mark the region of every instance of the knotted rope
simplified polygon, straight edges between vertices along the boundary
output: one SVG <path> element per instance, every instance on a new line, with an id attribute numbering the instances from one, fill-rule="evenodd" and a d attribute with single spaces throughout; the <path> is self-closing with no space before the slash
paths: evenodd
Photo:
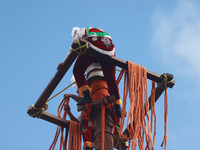
<path id="1" fill-rule="evenodd" d="M 173 79 L 169 81 L 168 82 L 168 78 L 166 74 L 167 73 L 164 73 L 160 76 L 164 79 L 163 80 L 161 83 L 157 83 L 158 86 L 163 89 L 167 89 L 169 87 L 166 85 L 170 83 L 173 82 Z"/>
<path id="2" fill-rule="evenodd" d="M 80 42 L 77 38 L 76 40 L 78 44 L 80 46 L 74 49 L 73 47 L 72 49 L 73 51 L 79 54 L 84 54 L 88 48 L 88 42 L 85 42 L 87 43 L 81 46 Z M 83 50 L 82 52 L 82 48 L 86 48 Z"/>
<path id="3" fill-rule="evenodd" d="M 43 106 L 42 108 L 36 108 L 33 104 L 32 107 L 35 111 L 36 110 L 38 111 L 34 114 L 32 115 L 28 114 L 33 117 L 37 116 L 37 118 L 38 120 L 41 116 L 43 111 L 47 110 L 48 108 L 48 103 L 46 102 Z"/>

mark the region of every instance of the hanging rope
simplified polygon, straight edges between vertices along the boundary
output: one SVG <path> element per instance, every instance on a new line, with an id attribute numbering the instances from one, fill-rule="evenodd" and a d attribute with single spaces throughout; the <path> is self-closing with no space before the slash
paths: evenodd
<path id="1" fill-rule="evenodd" d="M 168 97 L 167 88 L 168 88 L 167 84 L 173 82 L 173 79 L 169 81 L 168 82 L 168 78 L 166 74 L 164 73 L 160 76 L 163 77 L 163 81 L 161 83 L 157 83 L 157 84 L 160 88 L 165 89 L 165 93 L 164 104 L 164 136 L 161 146 L 162 148 L 164 144 L 165 145 L 164 149 L 166 150 L 167 142 L 167 124 L 168 108 Z"/>
<path id="2" fill-rule="evenodd" d="M 80 123 L 78 123 L 74 121 L 70 120 L 69 136 L 70 137 L 69 140 L 68 146 L 68 150 L 80 150 L 82 149 L 81 140 L 81 130 Z"/>
<path id="3" fill-rule="evenodd" d="M 117 71 L 120 71 L 119 75 L 116 81 L 117 82 L 117 86 L 118 85 L 122 78 L 124 74 L 125 70 L 124 69 L 120 70 L 117 69 Z"/>
<path id="4" fill-rule="evenodd" d="M 137 138 L 138 140 L 138 145 L 140 149 L 140 150 L 147 149 L 152 150 L 154 147 L 154 142 L 153 142 L 151 134 L 152 130 L 152 124 L 150 121 L 149 112 L 148 114 L 149 107 L 148 94 L 147 73 L 146 68 L 143 67 L 128 61 L 128 72 L 125 72 L 124 83 L 124 90 L 123 101 L 122 116 L 120 122 L 120 130 L 119 135 L 122 140 L 129 140 L 128 150 L 131 146 L 132 150 L 135 150 L 137 146 Z M 122 134 L 125 118 L 126 105 L 126 101 L 128 93 L 129 93 L 130 103 L 130 108 L 128 113 L 127 124 L 127 129 L 129 133 L 129 137 L 126 137 L 126 136 Z M 146 147 L 144 147 L 144 140 L 146 136 Z M 151 105 L 153 105 L 153 99 Z M 146 113 L 146 118 L 145 115 L 145 111 Z M 130 121 L 130 125 L 129 127 L 129 123 Z"/>
<path id="5" fill-rule="evenodd" d="M 54 150 L 55 147 L 59 136 L 61 132 L 60 146 L 60 150 L 62 149 L 63 146 L 63 150 L 66 150 L 67 140 L 67 132 L 69 131 L 66 131 L 66 135 L 64 140 L 63 131 L 64 130 L 63 127 L 59 126 L 57 126 L 56 133 L 53 141 L 49 149 L 50 150 Z M 64 104 L 68 105 L 69 103 L 69 99 L 64 99 L 64 97 L 60 104 L 58 108 L 58 117 L 65 119 L 66 119 L 67 114 L 65 110 L 62 118 L 61 115 L 61 114 L 64 107 Z"/>
<path id="6" fill-rule="evenodd" d="M 165 145 L 164 149 L 166 150 L 167 142 L 167 123 L 168 109 L 168 96 L 167 89 L 165 89 L 165 98 L 164 113 L 164 123 L 165 121 L 164 125 L 165 123 L 164 128 L 164 136 L 161 146 L 162 148 L 165 143 Z"/>
<path id="7" fill-rule="evenodd" d="M 64 134 L 64 128 L 60 126 L 57 126 L 56 133 L 53 141 L 49 149 L 50 150 L 54 150 L 55 147 L 59 136 L 61 132 L 60 142 L 60 146 L 59 150 L 67 150 L 66 145 L 67 147 L 68 130 L 69 132 L 69 138 L 70 136 L 68 143 L 68 149 L 79 150 L 81 150 L 81 134 L 80 123 L 74 122 L 75 121 L 70 120 L 69 125 L 69 130 L 66 129 L 65 132 L 65 137 Z M 63 116 L 64 117 L 61 117 L 62 111 L 64 107 L 65 103 L 67 106 L 69 103 L 69 99 L 64 99 L 64 97 L 60 104 L 58 108 L 58 117 L 65 119 L 66 119 L 67 113 L 68 112 L 64 111 Z"/>
<path id="8" fill-rule="evenodd" d="M 154 149 L 155 142 L 156 132 L 156 123 L 157 121 L 155 109 L 155 81 L 152 81 L 151 97 L 151 106 L 150 104 L 151 108 L 151 133 L 153 129 L 152 130 L 153 126 L 153 118 L 155 120 L 154 123 L 154 132 L 153 141 L 153 145 L 152 149 Z"/>

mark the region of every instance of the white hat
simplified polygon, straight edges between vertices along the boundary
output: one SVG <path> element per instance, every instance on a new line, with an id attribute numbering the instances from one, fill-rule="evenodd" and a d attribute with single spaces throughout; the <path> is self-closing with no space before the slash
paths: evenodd
<path id="1" fill-rule="evenodd" d="M 78 38 L 81 38 L 83 35 L 85 31 L 85 28 L 74 27 L 72 30 L 72 34 L 71 35 L 73 39 L 74 40 Z"/>
<path id="2" fill-rule="evenodd" d="M 73 27 L 71 37 L 72 35 L 73 40 L 75 38 L 76 32 L 77 34 L 80 29 L 79 27 Z"/>

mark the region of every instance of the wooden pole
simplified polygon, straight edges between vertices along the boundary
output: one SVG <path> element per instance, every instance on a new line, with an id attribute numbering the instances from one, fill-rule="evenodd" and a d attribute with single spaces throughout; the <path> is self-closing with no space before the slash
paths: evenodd
<path id="1" fill-rule="evenodd" d="M 37 108 L 42 108 L 45 103 L 55 89 L 70 67 L 78 55 L 78 54 L 73 51 L 71 51 L 63 63 L 63 64 L 60 70 L 57 71 L 55 75 L 49 83 L 43 92 L 38 99 L 34 105 Z"/>
<path id="2" fill-rule="evenodd" d="M 106 104 L 108 102 L 104 99 L 109 95 L 107 84 L 105 80 L 103 80 L 104 76 L 100 66 L 93 64 L 88 71 L 87 78 L 88 76 L 87 80 L 89 84 L 91 89 L 92 89 L 91 93 L 92 99 L 94 102 L 99 99 L 103 99 Z M 96 105 L 96 107 L 95 108 L 93 104 L 92 111 L 92 121 L 94 125 L 94 136 L 95 150 L 101 150 L 102 148 L 102 135 L 102 117 L 103 117 L 101 113 L 102 109 L 101 110 L 101 105 Z M 104 130 L 104 149 L 107 150 L 114 150 L 114 144 L 113 125 L 114 119 L 112 111 L 106 109 L 105 112 L 105 119 L 103 122 L 105 123 L 103 126 L 105 127 Z"/>
<path id="3" fill-rule="evenodd" d="M 93 116 L 92 119 L 93 117 L 94 131 L 94 136 L 95 150 L 101 150 L 102 148 L 102 132 L 101 128 L 102 130 L 101 123 L 101 108 L 94 108 L 92 112 Z M 113 133 L 113 118 L 112 118 L 110 113 L 106 109 L 105 114 L 105 127 L 104 136 L 105 134 L 104 141 L 104 149 L 107 150 L 114 150 L 114 137 L 112 131 Z"/>

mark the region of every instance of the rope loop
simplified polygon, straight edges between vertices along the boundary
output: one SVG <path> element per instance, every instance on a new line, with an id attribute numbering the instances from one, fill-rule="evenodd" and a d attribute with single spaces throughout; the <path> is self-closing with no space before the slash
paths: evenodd
<path id="1" fill-rule="evenodd" d="M 168 88 L 167 84 L 173 82 L 173 79 L 169 81 L 168 82 L 168 78 L 166 74 L 167 73 L 163 73 L 162 75 L 161 73 L 161 77 L 163 77 L 163 81 L 161 83 L 157 83 L 158 86 L 163 89 L 167 89 Z"/>
<path id="2" fill-rule="evenodd" d="M 78 44 L 80 46 L 74 49 L 73 47 L 72 49 L 73 51 L 79 54 L 84 54 L 88 48 L 88 42 L 85 42 L 87 43 L 81 46 L 80 42 L 77 38 L 76 40 Z M 82 52 L 82 47 L 83 49 L 85 46 L 85 48 Z"/>
<path id="3" fill-rule="evenodd" d="M 48 108 L 48 103 L 46 102 L 43 106 L 42 108 L 36 108 L 33 104 L 32 107 L 35 111 L 36 110 L 38 111 L 34 114 L 29 116 L 36 117 L 36 115 L 38 120 L 41 116 L 43 111 L 47 110 Z"/>
<path id="4" fill-rule="evenodd" d="M 94 133 L 94 139 L 96 139 L 96 136 L 101 133 L 102 133 L 102 130 L 98 131 L 95 135 Z M 113 137 L 114 140 L 114 134 L 111 132 L 107 130 L 104 130 L 104 132 L 106 132 L 112 135 Z"/>

